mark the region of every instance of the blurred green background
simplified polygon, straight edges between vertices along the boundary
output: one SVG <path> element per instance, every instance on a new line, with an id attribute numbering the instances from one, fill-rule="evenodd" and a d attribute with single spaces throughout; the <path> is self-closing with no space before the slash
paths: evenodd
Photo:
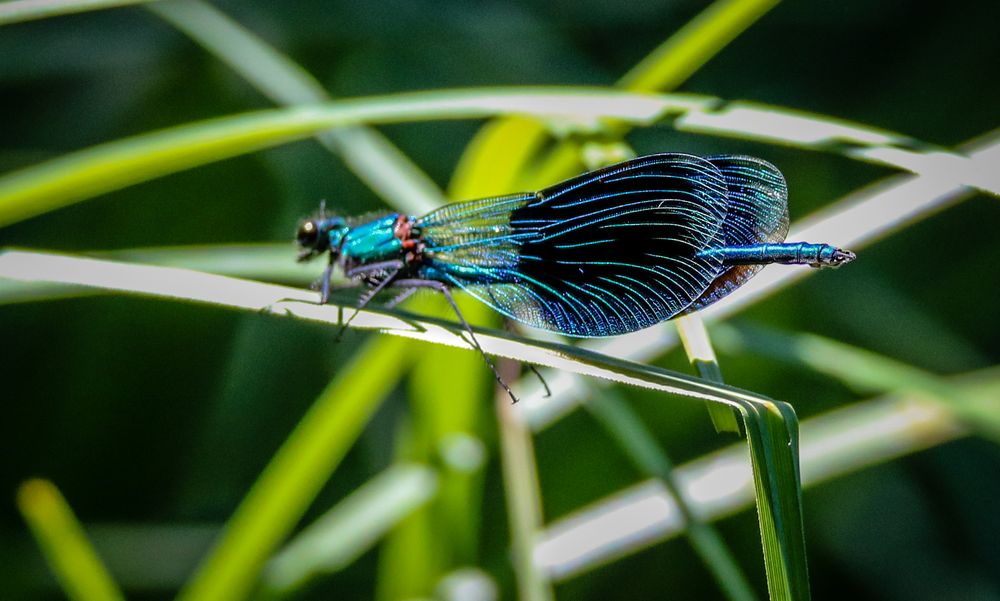
<path id="1" fill-rule="evenodd" d="M 63 596 L 16 509 L 18 484 L 35 476 L 51 479 L 67 498 L 130 599 L 162 599 L 174 596 L 283 440 L 367 335 L 349 332 L 339 345 L 326 327 L 191 305 L 111 295 L 0 306 L 3 396 L 0 447 L 0 599 L 49 599 Z M 693 1 L 472 3 L 391 0 L 386 2 L 215 2 L 215 6 L 305 67 L 335 98 L 451 87 L 538 84 L 610 85 L 707 5 Z M 952 148 L 993 129 L 999 120 L 1000 3 L 986 2 L 853 1 L 781 3 L 679 87 L 680 91 L 759 101 L 858 121 Z M 0 36 L 0 174 L 77 149 L 175 124 L 273 106 L 267 99 L 222 63 L 143 7 L 129 7 L 1 27 Z M 1000 453 L 994 441 L 971 436 L 806 490 L 805 525 L 815 599 L 1000 599 Z M 865 249 L 849 268 L 806 280 L 740 314 L 732 323 L 821 334 L 945 376 L 1000 364 L 1000 314 L 997 310 L 1000 206 L 994 197 L 979 195 Z M 386 208 L 337 158 L 311 140 L 178 173 L 0 229 L 0 245 L 69 251 L 290 240 L 298 220 L 324 199 L 344 215 Z M 461 519 L 432 534 L 452 556 L 412 558 L 429 573 L 475 563 L 495 579 L 503 599 L 516 597 L 489 373 L 471 353 L 460 353 L 478 386 L 472 432 L 485 443 L 486 460 Z M 392 391 L 307 514 L 306 524 L 400 457 L 416 455 L 428 397 L 445 409 L 455 401 L 452 355 L 442 355 Z M 534 438 L 546 523 L 643 479 L 589 414 L 577 411 Z M 831 154 L 680 133 L 660 126 L 631 133 L 627 140 L 640 152 L 752 153 L 779 165 L 789 181 L 793 221 L 892 171 Z M 721 599 L 718 588 L 687 542 L 676 538 L 556 585 L 558 599 Z M 727 383 L 792 403 L 802 419 L 872 396 L 833 378 L 756 353 L 753 347 L 719 355 Z M 619 389 L 678 464 L 735 441 L 715 433 L 700 403 L 667 401 L 650 391 Z M 400 125 L 380 128 L 443 188 L 481 122 L 462 121 Z M 299 592 L 296 599 L 394 599 L 385 546 Z M 756 591 L 766 596 L 756 516 L 748 510 L 718 525 Z M 675 349 L 656 363 L 689 373 L 684 353 Z M 434 358 L 437 351 L 413 342 L 407 354 Z"/>

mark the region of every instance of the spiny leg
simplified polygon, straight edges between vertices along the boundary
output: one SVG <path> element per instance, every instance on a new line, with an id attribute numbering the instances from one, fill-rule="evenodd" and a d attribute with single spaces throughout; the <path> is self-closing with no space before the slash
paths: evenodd
<path id="1" fill-rule="evenodd" d="M 471 326 L 463 316 L 448 288 L 444 283 L 432 280 L 424 280 L 410 279 L 394 281 L 394 286 L 405 288 L 429 288 L 442 293 L 458 318 L 461 325 L 470 336 L 472 345 L 480 354 L 494 375 L 497 381 L 516 404 L 518 399 L 500 375 L 494 364 L 480 345 Z"/>
<path id="2" fill-rule="evenodd" d="M 390 284 L 399 272 L 401 268 L 397 267 L 391 271 L 376 285 L 362 295 L 357 306 L 354 311 L 342 325 L 336 337 L 338 341 L 353 320 L 368 303 L 381 291 Z M 381 271 L 382 267 L 370 271 Z M 355 270 L 355 274 L 360 273 Z"/>
<path id="3" fill-rule="evenodd" d="M 418 288 L 414 287 L 404 289 L 404 291 L 388 302 L 383 305 L 383 309 L 391 309 L 411 296 L 416 292 Z"/>

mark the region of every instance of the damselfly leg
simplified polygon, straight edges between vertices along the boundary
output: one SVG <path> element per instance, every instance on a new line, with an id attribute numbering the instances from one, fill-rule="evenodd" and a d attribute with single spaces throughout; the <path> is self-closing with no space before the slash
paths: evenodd
<path id="1" fill-rule="evenodd" d="M 454 300 L 449 288 L 444 283 L 433 280 L 413 279 L 403 279 L 392 283 L 394 287 L 417 289 L 426 288 L 440 292 L 446 299 L 459 320 L 463 328 L 468 333 L 471 340 L 471 344 L 480 354 L 489 368 L 493 373 L 497 381 L 515 403 L 519 400 L 503 379 L 492 361 L 482 348 L 479 343 L 471 326 L 465 318 Z"/>

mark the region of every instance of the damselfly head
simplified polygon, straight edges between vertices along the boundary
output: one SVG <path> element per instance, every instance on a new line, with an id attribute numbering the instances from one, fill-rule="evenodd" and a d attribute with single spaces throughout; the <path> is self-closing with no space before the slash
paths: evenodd
<path id="1" fill-rule="evenodd" d="M 296 239 L 299 249 L 298 261 L 302 263 L 328 251 L 339 253 L 340 242 L 347 229 L 346 221 L 340 217 L 326 217 L 321 209 L 320 216 L 303 221 L 297 230 Z"/>

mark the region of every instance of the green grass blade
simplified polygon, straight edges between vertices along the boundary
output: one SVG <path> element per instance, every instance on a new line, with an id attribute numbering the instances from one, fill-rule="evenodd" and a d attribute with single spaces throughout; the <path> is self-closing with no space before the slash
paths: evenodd
<path id="1" fill-rule="evenodd" d="M 140 262 L 163 266 L 181 267 L 218 274 L 267 280 L 306 284 L 317 280 L 323 267 L 290 261 L 290 257 L 294 256 L 294 249 L 290 243 L 245 244 L 141 248 L 110 251 L 95 251 L 83 253 L 87 256 L 123 261 Z M 91 288 L 70 287 L 47 283 L 0 280 L 0 305 L 16 303 L 33 302 L 99 294 L 99 290 Z"/>
<path id="2" fill-rule="evenodd" d="M 805 486 L 812 486 L 966 436 L 968 432 L 942 404 L 912 395 L 892 395 L 854 404 L 802 421 L 802 479 Z M 684 534 L 683 522 L 673 497 L 659 481 L 648 481 L 613 494 L 550 524 L 540 542 L 535 558 L 555 580 L 561 581 L 637 551 L 659 541 Z M 675 476 L 685 496 L 704 520 L 716 520 L 733 515 L 751 506 L 756 498 L 745 444 L 739 443 L 678 467 Z M 980 411 L 1000 411 L 1000 368 L 994 367 L 983 371 L 948 379 L 961 393 L 965 403 Z"/>
<path id="3" fill-rule="evenodd" d="M 270 110 L 209 120 L 166 129 L 96 146 L 0 176 L 0 226 L 5 225 L 85 199 L 188 168 L 305 138 L 326 129 L 348 125 L 439 119 L 481 118 L 498 114 L 527 112 L 552 116 L 567 115 L 586 120 L 609 113 L 625 119 L 649 122 L 668 106 L 678 109 L 689 105 L 685 99 L 657 100 L 589 90 L 536 92 L 521 90 L 484 89 L 479 91 L 431 92 L 338 102 L 325 105 Z"/>
<path id="4" fill-rule="evenodd" d="M 799 462 L 798 421 L 791 406 L 783 403 L 769 407 L 756 404 L 747 404 L 743 410 L 752 413 L 744 418 L 753 471 L 757 510 L 760 527 L 769 595 L 772 600 L 808 600 L 810 594 L 803 522 Z"/>
<path id="5" fill-rule="evenodd" d="M 941 403 L 978 432 L 1000 441 L 1000 414 L 990 409 L 984 410 L 978 405 L 966 403 L 957 389 L 942 377 L 877 353 L 813 334 L 785 333 L 758 327 L 720 325 L 713 328 L 729 351 L 746 352 L 751 349 L 757 353 L 804 365 L 835 378 L 854 388 L 870 392 L 894 392 L 918 394 Z"/>
<path id="6" fill-rule="evenodd" d="M 748 392 L 563 345 L 533 341 L 496 333 L 480 333 L 477 337 L 485 352 L 526 362 L 733 406 L 739 410 L 751 445 L 761 502 L 762 534 L 765 538 L 765 563 L 775 593 L 802 594 L 807 588 L 804 554 L 798 552 L 802 538 L 799 499 L 795 422 L 791 407 Z M 328 391 L 316 411 L 326 419 L 315 419 L 311 410 L 242 505 L 221 544 L 188 591 L 187 600 L 244 593 L 254 571 L 295 522 L 370 413 L 382 379 L 356 378 L 351 387 L 342 377 Z M 0 277 L 32 281 L 52 281 L 266 312 L 333 324 L 340 323 L 342 307 L 316 305 L 312 292 L 179 269 L 7 250 L 0 255 Z M 427 319 L 415 320 L 390 312 L 361 311 L 352 323 L 356 329 L 378 329 L 395 335 L 469 349 L 459 326 Z M 517 416 L 511 421 L 524 432 L 504 448 L 512 450 L 506 469 L 514 470 L 508 486 L 523 486 L 534 465 L 523 449 L 530 448 L 530 434 Z M 527 490 L 509 497 L 520 505 L 513 509 L 516 547 L 529 537 L 534 544 L 532 497 Z M 372 361 L 369 370 L 377 371 L 379 365 L 398 365 L 407 355 L 399 348 L 395 357 L 369 357 L 363 353 L 354 363 Z M 547 589 L 528 571 L 522 593 L 543 599 Z M 307 460 L 298 460 L 300 439 L 309 441 Z M 518 556 L 519 569 L 530 570 L 534 563 Z M 315 451 L 329 448 L 334 458 L 321 457 Z M 335 393 L 357 402 L 347 407 Z M 349 437 L 333 436 L 347 427 Z"/>
<path id="7" fill-rule="evenodd" d="M 0 3 L 0 26 L 15 23 L 95 10 L 120 7 L 147 2 L 151 0 L 48 0 L 44 1 L 34 0 L 11 0 Z"/>
<path id="8" fill-rule="evenodd" d="M 432 346 L 422 349 L 415 361 L 409 379 L 410 418 L 401 425 L 396 435 L 397 456 L 403 460 L 428 462 L 444 466 L 440 473 L 440 493 L 425 509 L 412 515 L 389 535 L 380 554 L 377 599 L 395 599 L 430 595 L 439 581 L 446 573 L 464 565 L 477 563 L 486 448 L 480 437 L 484 400 L 489 398 L 488 373 L 480 356 L 454 348 Z M 427 301 L 421 313 L 455 319 L 454 311 L 437 295 L 425 297 Z M 483 312 L 474 299 L 460 294 L 456 301 L 464 315 L 475 322 L 475 316 Z M 442 379 L 447 380 L 447 390 L 461 392 L 442 397 Z"/>
<path id="9" fill-rule="evenodd" d="M 675 89 L 772 8 L 781 0 L 720 0 L 715 2 L 659 46 L 619 80 L 617 85 L 625 89 L 637 91 L 663 91 Z"/>
<path id="10" fill-rule="evenodd" d="M 735 559 L 718 532 L 710 525 L 701 519 L 690 505 L 674 475 L 674 465 L 650 432 L 618 394 L 609 389 L 604 391 L 600 396 L 589 400 L 585 406 L 609 433 L 630 459 L 645 476 L 658 479 L 671 494 L 683 520 L 686 535 L 695 551 L 705 564 L 728 599 L 746 601 L 756 600 L 756 595 Z"/>
<path id="11" fill-rule="evenodd" d="M 580 170 L 582 149 L 576 141 L 562 140 L 549 150 L 545 144 L 552 138 L 545 124 L 539 121 L 515 117 L 509 117 L 485 126 L 463 156 L 462 165 L 482 164 L 486 168 L 468 169 L 471 176 L 499 179 L 503 184 L 489 189 L 488 194 L 515 192 L 517 188 L 534 189 L 575 174 Z M 618 81 L 617 87 L 638 92 L 662 92 L 674 89 L 724 48 L 737 36 L 776 4 L 778 0 L 719 0 L 713 3 L 698 16 L 672 35 Z M 619 138 L 628 130 L 619 123 L 614 132 Z M 545 149 L 548 154 L 538 156 Z"/>
<path id="12" fill-rule="evenodd" d="M 685 315 L 676 320 L 677 331 L 688 359 L 701 378 L 714 382 L 722 383 L 723 379 L 721 371 L 706 329 L 702 320 L 696 315 Z M 740 432 L 738 419 L 730 408 L 709 404 L 708 408 L 710 417 L 717 432 Z"/>
<path id="13" fill-rule="evenodd" d="M 17 498 L 18 506 L 48 563 L 69 598 L 75 601 L 105 601 L 124 600 L 123 595 L 87 539 L 84 530 L 64 498 L 55 486 L 47 480 L 34 479 L 24 482 L 19 488 Z"/>
<path id="14" fill-rule="evenodd" d="M 0 225 L 5 225 L 75 202 L 173 172 L 307 137 L 325 129 L 349 125 L 443 119 L 467 119 L 517 113 L 572 120 L 573 128 L 593 128 L 596 121 L 609 118 L 646 125 L 673 114 L 683 114 L 675 123 L 688 130 L 720 133 L 724 131 L 754 139 L 792 143 L 806 148 L 829 149 L 831 141 L 851 143 L 846 149 L 838 146 L 847 156 L 879 162 L 922 173 L 950 183 L 970 185 L 1000 195 L 1000 175 L 986 163 L 947 152 L 917 147 L 910 139 L 817 116 L 793 115 L 773 107 L 750 107 L 742 103 L 730 103 L 723 112 L 715 109 L 718 100 L 704 97 L 635 94 L 591 88 L 486 88 L 478 90 L 455 90 L 404 94 L 331 103 L 324 105 L 264 111 L 216 119 L 162 130 L 96 146 L 0 177 Z"/>
<path id="15" fill-rule="evenodd" d="M 527 601 L 545 601 L 554 599 L 554 592 L 546 576 L 534 561 L 534 550 L 537 538 L 543 527 L 542 504 L 535 461 L 532 434 L 526 425 L 513 410 L 509 398 L 499 394 L 496 401 L 500 436 L 502 466 L 509 525 L 511 536 L 514 569 L 518 587 L 518 598 Z"/>
<path id="16" fill-rule="evenodd" d="M 198 0 L 171 0 L 150 5 L 148 9 L 177 28 L 225 63 L 274 102 L 281 105 L 318 104 L 331 99 L 320 83 L 299 65 L 213 6 Z M 316 139 L 330 151 L 342 157 L 348 167 L 362 179 L 367 186 L 396 208 L 412 213 L 424 213 L 444 203 L 443 195 L 431 179 L 386 138 L 376 131 L 360 126 L 350 126 L 318 133 Z"/>
<path id="17" fill-rule="evenodd" d="M 217 600 L 245 598 L 254 585 L 264 563 L 294 527 L 356 439 L 395 381 L 391 378 L 356 377 L 356 374 L 378 373 L 386 365 L 404 366 L 409 356 L 408 346 L 401 338 L 386 344 L 365 344 L 324 391 L 272 459 L 227 525 L 218 543 L 179 597 L 189 601 L 205 599 Z"/>
<path id="18" fill-rule="evenodd" d="M 429 501 L 438 492 L 438 477 L 434 470 L 418 464 L 397 464 L 358 488 L 297 535 L 268 563 L 263 578 L 263 586 L 268 593 L 283 596 L 293 592 L 318 575 L 334 573 L 347 566 L 369 548 L 399 521 Z"/>

